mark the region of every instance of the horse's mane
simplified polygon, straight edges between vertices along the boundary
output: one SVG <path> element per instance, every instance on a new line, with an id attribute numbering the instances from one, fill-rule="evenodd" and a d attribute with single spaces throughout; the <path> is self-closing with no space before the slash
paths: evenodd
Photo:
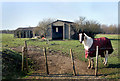
<path id="1" fill-rule="evenodd" d="M 94 33 L 85 32 L 81 32 L 84 33 L 88 36 L 94 39 L 95 35 Z"/>

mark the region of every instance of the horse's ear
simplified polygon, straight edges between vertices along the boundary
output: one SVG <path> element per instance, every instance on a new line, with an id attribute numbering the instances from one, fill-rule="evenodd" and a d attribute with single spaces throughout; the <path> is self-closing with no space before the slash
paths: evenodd
<path id="1" fill-rule="evenodd" d="M 85 36 L 88 36 L 86 35 L 88 34 L 84 33 Z"/>
<path id="2" fill-rule="evenodd" d="M 85 32 L 84 34 L 83 32 L 84 36 L 86 36 Z"/>

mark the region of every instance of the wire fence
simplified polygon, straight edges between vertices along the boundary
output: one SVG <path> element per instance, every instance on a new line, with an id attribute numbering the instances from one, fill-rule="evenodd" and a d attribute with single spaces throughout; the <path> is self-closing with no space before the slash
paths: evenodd
<path id="1" fill-rule="evenodd" d="M 22 71 L 26 70 L 24 68 L 26 68 L 28 72 L 28 61 L 26 60 L 26 62 L 24 62 L 24 59 L 27 59 L 27 56 L 29 51 L 36 51 L 36 52 L 39 51 L 39 52 L 42 52 L 44 56 L 45 59 L 45 65 L 46 65 L 46 72 L 49 75 L 49 67 L 48 67 L 48 62 L 47 62 L 47 59 L 48 57 L 47 57 L 47 53 L 46 53 L 47 50 L 46 48 L 40 48 L 40 47 L 27 47 L 27 45 L 26 40 L 24 45 L 22 49 Z M 98 53 L 99 53 L 99 50 L 111 50 L 112 48 L 100 48 L 97 46 L 95 49 L 89 49 L 96 52 L 96 66 L 95 66 L 95 74 L 96 76 L 98 75 Z M 72 65 L 71 66 L 73 68 L 73 75 L 76 75 L 76 71 L 75 71 L 75 64 L 74 64 L 74 53 L 72 52 L 72 49 L 70 49 L 69 53 L 70 53 L 70 56 L 71 56 L 71 62 L 72 62 Z M 26 58 L 25 57 L 26 57 Z M 25 63 L 26 63 L 26 64 Z"/>

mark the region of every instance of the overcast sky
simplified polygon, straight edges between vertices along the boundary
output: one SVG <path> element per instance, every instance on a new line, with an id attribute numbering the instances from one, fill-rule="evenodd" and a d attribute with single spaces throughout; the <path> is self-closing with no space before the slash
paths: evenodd
<path id="1" fill-rule="evenodd" d="M 2 2 L 0 7 L 2 8 L 2 29 L 7 29 L 11 30 L 16 29 L 19 27 L 29 27 L 29 26 L 33 27 L 37 26 L 39 21 L 43 20 L 45 18 L 54 18 L 62 20 L 73 21 L 74 21 L 80 18 L 78 17 L 81 16 L 86 17 L 86 19 L 91 20 L 97 21 L 98 23 L 103 24 L 109 25 L 114 24 L 118 24 L 118 2 Z"/>

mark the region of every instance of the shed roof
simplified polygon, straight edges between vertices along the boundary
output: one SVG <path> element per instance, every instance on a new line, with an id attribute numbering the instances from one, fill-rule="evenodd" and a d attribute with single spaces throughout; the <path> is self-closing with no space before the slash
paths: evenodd
<path id="1" fill-rule="evenodd" d="M 36 27 L 24 27 L 26 28 L 21 27 L 15 30 L 32 30 Z"/>
<path id="2" fill-rule="evenodd" d="M 61 22 L 72 24 L 75 22 L 68 21 L 58 20 L 55 21 L 47 25 L 49 25 L 60 21 Z"/>
<path id="3" fill-rule="evenodd" d="M 58 20 L 51 23 L 54 23 L 59 21 L 62 22 L 69 23 L 73 23 L 75 22 L 68 21 Z"/>

